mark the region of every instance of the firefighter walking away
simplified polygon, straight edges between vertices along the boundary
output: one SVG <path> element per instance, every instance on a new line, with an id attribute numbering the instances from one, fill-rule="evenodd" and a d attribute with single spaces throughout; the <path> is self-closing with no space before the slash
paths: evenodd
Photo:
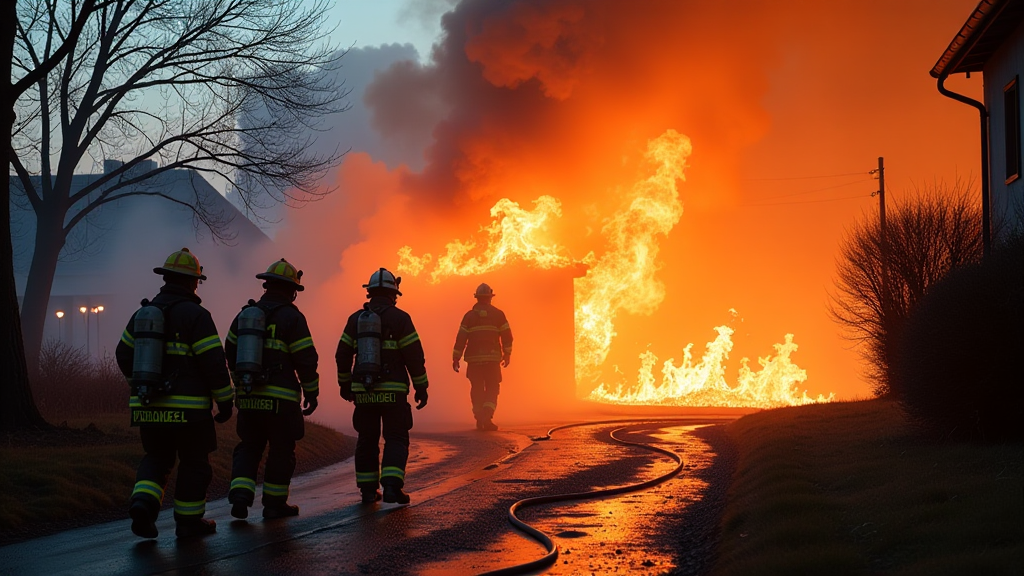
<path id="1" fill-rule="evenodd" d="M 474 294 L 478 302 L 464 316 L 458 331 L 453 352 L 453 371 L 460 372 L 460 360 L 464 357 L 467 364 L 466 375 L 471 384 L 470 394 L 477 430 L 493 431 L 499 428 L 491 421 L 496 410 L 502 375 L 501 368 L 509 366 L 513 338 L 509 324 L 503 311 L 493 306 L 490 302 L 495 295 L 489 284 L 481 283 Z"/>
<path id="2" fill-rule="evenodd" d="M 294 304 L 298 292 L 304 290 L 301 281 L 302 272 L 283 258 L 269 266 L 266 272 L 255 275 L 263 282 L 264 293 L 259 301 L 250 300 L 232 322 L 225 347 L 228 365 L 232 372 L 238 410 L 237 431 L 240 441 L 234 449 L 229 497 L 232 517 L 245 519 L 255 499 L 257 473 L 265 449 L 269 446 L 264 473 L 262 493 L 263 518 L 272 519 L 299 515 L 298 507 L 288 503 L 290 482 L 296 465 L 295 444 L 304 436 L 304 418 L 317 410 L 319 388 L 318 357 L 305 317 Z"/>
<path id="3" fill-rule="evenodd" d="M 383 498 L 383 502 L 407 504 L 411 499 L 403 490 L 409 447 L 409 432 L 413 424 L 411 408 L 407 400 L 411 381 L 418 410 L 425 407 L 428 399 L 428 383 L 423 348 L 410 316 L 396 306 L 401 278 L 397 278 L 385 268 L 380 268 L 363 287 L 367 290 L 368 302 L 348 318 L 336 352 L 340 393 L 343 399 L 355 403 L 353 425 L 358 434 L 355 455 L 356 480 L 364 503 L 373 503 Z M 380 459 L 379 439 L 383 432 L 384 442 L 383 455 Z M 383 497 L 378 490 L 378 486 L 383 487 Z"/>
<path id="4" fill-rule="evenodd" d="M 196 294 L 198 283 L 207 279 L 195 256 L 184 248 L 169 256 L 162 267 L 154 268 L 154 272 L 163 276 L 164 284 L 153 300 L 142 300 L 142 307 L 132 316 L 115 350 L 116 362 L 131 385 L 130 408 L 132 426 L 138 426 L 145 454 L 138 468 L 129 508 L 132 532 L 143 538 L 157 538 L 156 521 L 170 473 L 177 459 L 178 468 L 174 499 L 174 514 L 177 538 L 208 535 L 216 531 L 215 522 L 204 519 L 207 489 L 213 476 L 208 454 L 216 449 L 215 421 L 225 423 L 232 415 L 232 392 L 223 349 L 213 319 Z M 219 414 L 212 416 L 213 402 L 217 404 Z"/>

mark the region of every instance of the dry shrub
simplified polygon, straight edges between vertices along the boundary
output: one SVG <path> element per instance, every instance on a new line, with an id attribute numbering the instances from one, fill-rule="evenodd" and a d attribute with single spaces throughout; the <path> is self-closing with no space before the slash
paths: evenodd
<path id="1" fill-rule="evenodd" d="M 894 394 L 909 415 L 929 429 L 949 439 L 999 442 L 1024 440 L 1024 389 L 1020 382 L 1020 360 L 1024 345 L 1024 237 L 1018 234 L 980 263 L 957 270 L 930 289 L 909 317 L 903 332 L 894 369 Z"/>
<path id="2" fill-rule="evenodd" d="M 129 388 L 126 380 L 119 370 L 113 357 L 108 355 L 98 359 L 91 359 L 82 348 L 71 346 L 58 340 L 48 340 L 42 347 L 38 372 L 31 378 L 33 394 L 40 412 L 47 420 L 55 422 L 102 413 L 127 413 Z"/>

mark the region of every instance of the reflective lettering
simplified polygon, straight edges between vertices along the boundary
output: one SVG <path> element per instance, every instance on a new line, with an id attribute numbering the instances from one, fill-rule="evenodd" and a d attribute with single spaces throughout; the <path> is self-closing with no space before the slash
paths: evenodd
<path id="1" fill-rule="evenodd" d="M 396 393 L 392 392 L 372 392 L 370 393 L 359 393 L 355 395 L 357 404 L 376 403 L 392 403 L 396 402 Z"/>
<path id="2" fill-rule="evenodd" d="M 274 400 L 261 398 L 241 398 L 237 400 L 237 407 L 241 410 L 258 410 L 271 411 L 275 410 Z"/>
<path id="3" fill-rule="evenodd" d="M 132 413 L 132 424 L 160 423 L 187 423 L 188 421 L 185 417 L 185 411 L 154 410 L 134 410 Z"/>

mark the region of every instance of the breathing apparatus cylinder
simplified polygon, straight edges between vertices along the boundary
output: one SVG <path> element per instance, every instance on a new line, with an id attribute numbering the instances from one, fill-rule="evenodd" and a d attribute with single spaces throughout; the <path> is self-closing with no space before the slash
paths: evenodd
<path id="1" fill-rule="evenodd" d="M 254 384 L 262 372 L 262 362 L 266 322 L 266 316 L 263 310 L 257 306 L 254 301 L 250 300 L 249 305 L 240 312 L 238 320 L 237 348 L 235 370 L 239 375 L 242 391 L 246 394 L 251 393 Z"/>
<path id="2" fill-rule="evenodd" d="M 151 394 L 165 391 L 166 387 L 162 372 L 162 364 L 164 353 L 164 315 L 159 307 L 149 304 L 149 300 L 142 300 L 142 307 L 137 311 L 134 321 L 134 346 L 132 384 L 141 403 L 146 406 L 151 402 Z"/>
<path id="3" fill-rule="evenodd" d="M 378 379 L 382 371 L 382 328 L 381 317 L 369 307 L 369 304 L 364 304 L 364 308 L 357 318 L 356 362 L 352 374 L 365 385 L 373 385 Z"/>

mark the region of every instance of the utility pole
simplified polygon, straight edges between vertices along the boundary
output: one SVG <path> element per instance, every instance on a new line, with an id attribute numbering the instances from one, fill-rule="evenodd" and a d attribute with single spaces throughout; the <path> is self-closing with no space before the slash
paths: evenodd
<path id="1" fill-rule="evenodd" d="M 890 302 L 889 283 L 889 265 L 885 203 L 884 158 L 879 156 L 878 161 L 878 168 L 871 172 L 877 172 L 879 183 L 879 187 L 877 191 L 872 193 L 872 196 L 878 195 L 879 199 L 880 243 L 881 261 L 881 281 L 882 295 L 881 309 L 884 321 L 888 311 Z"/>

